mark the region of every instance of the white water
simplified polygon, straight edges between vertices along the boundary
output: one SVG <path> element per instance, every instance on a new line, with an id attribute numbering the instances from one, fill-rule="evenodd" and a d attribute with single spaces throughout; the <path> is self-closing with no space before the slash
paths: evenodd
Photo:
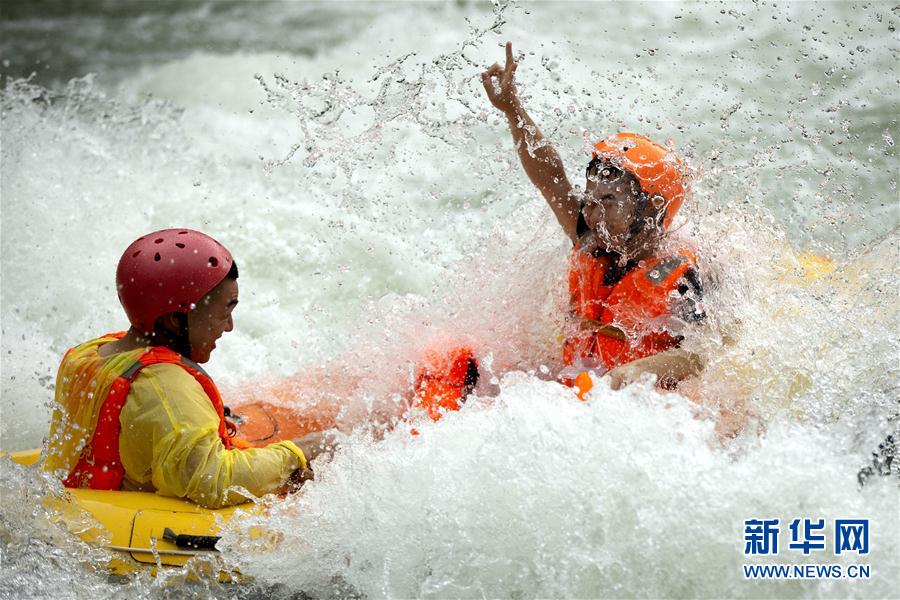
<path id="1" fill-rule="evenodd" d="M 234 332 L 223 340 L 209 370 L 233 394 L 242 383 L 322 367 L 366 382 L 346 397 L 348 423 L 360 422 L 403 390 L 411 363 L 433 339 L 466 339 L 489 368 L 479 393 L 499 392 L 411 438 L 401 430 L 374 444 L 357 432 L 305 492 L 276 508 L 267 526 L 285 535 L 276 552 L 254 553 L 239 528 L 226 534 L 224 555 L 270 592 L 381 596 L 890 596 L 898 586 L 897 480 L 879 479 L 859 490 L 855 474 L 890 429 L 887 417 L 897 411 L 897 42 L 890 7 L 877 4 L 527 5 L 490 12 L 486 6 L 269 5 L 271 15 L 230 8 L 147 17 L 146 27 L 172 27 L 182 45 L 147 45 L 106 63 L 96 51 L 54 85 L 14 84 L 3 92 L 2 185 L 2 448 L 34 448 L 46 433 L 55 370 L 64 349 L 92 335 L 124 327 L 111 282 L 120 250 L 141 232 L 179 224 L 208 231 L 230 246 L 240 264 L 242 297 Z M 599 389 L 587 405 L 538 374 L 558 367 L 566 247 L 551 215 L 518 168 L 503 120 L 489 106 L 476 73 L 501 56 L 505 38 L 526 55 L 517 73 L 530 110 L 560 150 L 573 181 L 580 181 L 588 140 L 615 129 L 637 130 L 673 142 L 701 174 L 694 202 L 686 207 L 678 235 L 693 241 L 720 284 L 708 292 L 710 324 L 687 334 L 686 345 L 706 355 L 710 366 L 688 392 L 714 410 L 742 404 L 752 416 L 743 436 L 722 446 L 695 404 L 641 386 L 618 393 Z M 3 462 L 3 593 L 42 596 L 71 585 L 74 594 L 168 595 L 173 587 L 146 579 L 112 589 L 82 566 L 99 560 L 85 545 L 59 533 L 36 506 L 44 484 Z M 748 583 L 741 577 L 743 519 L 755 516 L 872 519 L 872 581 Z M 810 285 L 788 281 L 793 251 L 806 248 L 833 257 L 843 268 L 837 277 Z M 65 51 L 98 19 L 48 19 Z M 180 593 L 227 595 L 236 591 L 179 583 Z M 108 42 L 125 45 L 130 24 Z M 39 568 L 48 547 L 61 558 Z M 309 390 L 300 405 L 328 392 Z M 97 76 L 65 83 L 91 69 Z M 208 27 L 188 35 L 198 18 Z"/>

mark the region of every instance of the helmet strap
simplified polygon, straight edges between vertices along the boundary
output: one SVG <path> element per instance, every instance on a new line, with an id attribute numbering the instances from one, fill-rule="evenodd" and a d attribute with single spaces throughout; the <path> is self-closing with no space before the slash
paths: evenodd
<path id="1" fill-rule="evenodd" d="M 188 327 L 188 313 L 175 313 L 175 317 L 179 327 L 176 351 L 183 356 L 190 359 L 191 355 L 191 350 Z"/>
<path id="2" fill-rule="evenodd" d="M 191 350 L 188 332 L 188 315 L 184 313 L 171 313 L 176 323 L 177 330 L 173 331 L 162 324 L 161 319 L 156 320 L 154 331 L 154 345 L 163 346 L 178 353 L 189 359 Z"/>

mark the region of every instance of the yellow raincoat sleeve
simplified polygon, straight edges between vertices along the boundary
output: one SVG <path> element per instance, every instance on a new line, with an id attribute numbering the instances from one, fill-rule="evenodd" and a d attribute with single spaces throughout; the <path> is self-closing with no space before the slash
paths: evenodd
<path id="1" fill-rule="evenodd" d="M 120 416 L 121 431 L 119 444 L 122 463 L 125 469 L 124 489 L 155 490 L 162 495 L 187 498 L 204 507 L 215 508 L 245 502 L 249 494 L 259 496 L 280 490 L 295 470 L 306 466 L 306 460 L 301 450 L 290 441 L 277 442 L 264 448 L 226 450 L 218 434 L 218 416 L 210 400 L 198 382 L 180 366 L 172 364 L 155 364 L 144 368 L 134 381 Z"/>

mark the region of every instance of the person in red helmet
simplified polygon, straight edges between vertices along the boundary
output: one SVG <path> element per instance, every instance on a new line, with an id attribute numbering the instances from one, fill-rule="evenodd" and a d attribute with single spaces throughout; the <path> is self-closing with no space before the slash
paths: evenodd
<path id="1" fill-rule="evenodd" d="M 67 487 L 118 490 L 155 491 L 162 495 L 187 498 L 205 507 L 215 508 L 247 501 L 247 496 L 288 491 L 309 476 L 308 463 L 331 443 L 326 435 L 316 434 L 255 449 L 236 436 L 217 388 L 199 364 L 209 360 L 219 338 L 234 328 L 232 313 L 238 303 L 238 268 L 230 252 L 215 239 L 191 229 L 166 229 L 137 238 L 124 252 L 117 267 L 117 294 L 131 325 L 128 331 L 101 336 L 68 350 L 59 367 L 49 441 L 43 467 L 57 474 Z"/>
<path id="2" fill-rule="evenodd" d="M 573 246 L 569 264 L 569 293 L 574 324 L 563 348 L 564 380 L 571 384 L 576 374 L 587 369 L 608 373 L 614 390 L 635 381 L 647 372 L 656 375 L 660 385 L 670 388 L 703 368 L 700 358 L 679 348 L 679 331 L 686 322 L 699 321 L 705 316 L 699 304 L 702 287 L 695 255 L 689 249 L 662 243 L 690 187 L 685 167 L 672 151 L 642 136 L 631 133 L 617 133 L 598 142 L 586 170 L 587 179 L 583 193 L 571 186 L 558 153 L 544 137 L 523 106 L 517 94 L 514 75 L 518 64 L 514 59 L 511 42 L 506 44 L 506 66 L 493 65 L 481 75 L 489 101 L 506 115 L 520 161 L 528 177 L 544 197 Z"/>

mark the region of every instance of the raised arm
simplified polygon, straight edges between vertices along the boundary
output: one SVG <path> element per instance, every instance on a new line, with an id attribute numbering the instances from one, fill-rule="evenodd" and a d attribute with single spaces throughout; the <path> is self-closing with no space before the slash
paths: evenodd
<path id="1" fill-rule="evenodd" d="M 544 137 L 521 103 L 516 90 L 514 76 L 518 63 L 514 61 L 511 42 L 506 43 L 506 65 L 502 68 L 497 62 L 481 75 L 487 95 L 492 104 L 506 115 L 520 161 L 528 177 L 543 195 L 566 234 L 573 242 L 577 241 L 577 226 L 580 207 L 565 173 L 564 166 L 558 153 Z"/>

